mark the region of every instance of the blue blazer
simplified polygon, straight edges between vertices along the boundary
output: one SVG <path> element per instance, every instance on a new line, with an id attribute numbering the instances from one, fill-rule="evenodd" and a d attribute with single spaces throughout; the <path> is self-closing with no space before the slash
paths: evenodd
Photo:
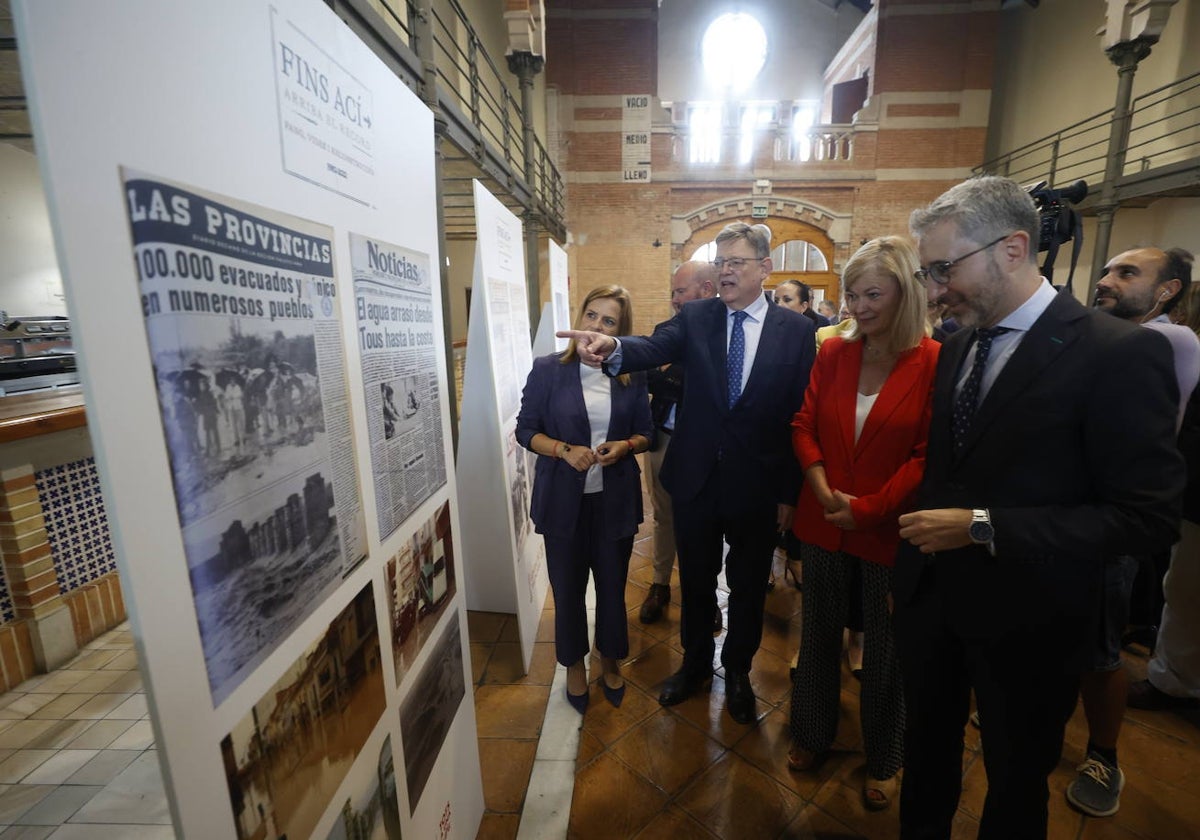
<path id="1" fill-rule="evenodd" d="M 589 443 L 592 437 L 581 385 L 579 361 L 562 364 L 557 353 L 535 359 L 525 387 L 516 428 L 517 442 L 529 449 L 532 438 L 539 432 L 572 445 Z M 565 461 L 551 456 L 539 455 L 536 462 L 530 515 L 539 534 L 558 537 L 571 537 L 574 533 L 584 490 L 586 471 L 578 472 Z M 634 457 L 624 457 L 603 469 L 605 524 L 608 537 L 614 539 L 633 536 L 643 519 L 642 495 L 639 465 Z M 634 374 L 628 386 L 613 379 L 611 390 L 611 416 L 606 440 L 626 440 L 638 433 L 649 439 L 653 433 L 645 375 Z"/>
<path id="2" fill-rule="evenodd" d="M 660 475 L 675 504 L 683 504 L 696 497 L 716 470 L 722 510 L 739 516 L 778 504 L 795 505 L 803 476 L 791 450 L 791 420 L 801 406 L 816 352 L 815 329 L 808 318 L 771 302 L 765 317 L 755 360 L 739 401 L 730 409 L 727 396 L 727 308 L 718 297 L 686 303 L 673 319 L 659 326 L 650 337 L 621 337 L 621 371 L 641 370 L 681 361 L 686 367 L 682 396 L 677 409 L 676 426 Z"/>

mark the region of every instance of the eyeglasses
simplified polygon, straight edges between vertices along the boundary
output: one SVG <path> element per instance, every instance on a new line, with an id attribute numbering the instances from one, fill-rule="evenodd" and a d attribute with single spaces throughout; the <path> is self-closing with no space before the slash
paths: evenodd
<path id="1" fill-rule="evenodd" d="M 1007 233 L 976 249 L 951 260 L 936 261 L 915 271 L 913 277 L 926 286 L 931 280 L 938 285 L 945 286 L 950 282 L 950 270 L 956 264 L 974 255 L 990 248 L 1012 235 L 1011 233 Z"/>
<path id="2" fill-rule="evenodd" d="M 716 268 L 719 273 L 727 267 L 736 272 L 744 268 L 748 262 L 760 262 L 768 258 L 753 258 L 733 257 L 727 258 L 719 257 L 712 261 L 711 265 Z"/>

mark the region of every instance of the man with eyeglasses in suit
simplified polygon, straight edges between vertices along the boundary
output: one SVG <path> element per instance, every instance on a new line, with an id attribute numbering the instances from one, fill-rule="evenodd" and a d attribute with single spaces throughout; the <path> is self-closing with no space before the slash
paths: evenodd
<path id="1" fill-rule="evenodd" d="M 729 591 L 725 640 L 722 649 L 726 707 L 735 722 L 747 724 L 758 720 L 757 705 L 749 677 L 752 660 L 761 640 L 766 586 L 778 534 L 789 527 L 801 476 L 791 448 L 791 420 L 801 406 L 815 354 L 814 327 L 804 316 L 772 303 L 762 284 L 771 272 L 770 232 L 764 225 L 728 224 L 716 238 L 719 298 L 685 303 L 678 314 L 648 337 L 623 337 L 618 341 L 598 333 L 569 330 L 558 335 L 576 340 L 580 356 L 586 363 L 604 364 L 611 375 L 681 361 L 687 368 L 675 431 L 660 475 L 672 498 L 679 562 L 682 608 L 681 641 L 685 651 L 682 667 L 664 682 L 659 700 L 664 706 L 680 703 L 702 690 L 712 680 L 715 645 L 711 631 L 717 579 L 723 564 Z M 723 544 L 728 542 L 730 552 L 723 560 Z"/>
<path id="2" fill-rule="evenodd" d="M 901 799 L 901 838 L 948 838 L 961 791 L 963 736 L 972 689 L 979 707 L 988 790 L 977 835 L 984 840 L 1046 838 L 1050 774 L 1061 757 L 1064 728 L 1073 710 L 1100 608 L 1105 555 L 1167 548 L 1177 538 L 1184 471 L 1173 437 L 1177 393 L 1170 348 L 1162 336 L 1086 308 L 1068 294 L 1057 294 L 1037 269 L 1039 221 L 1033 202 L 1019 185 L 1005 178 L 981 177 L 952 188 L 911 218 L 930 295 L 964 326 L 944 344 L 939 360 L 925 474 L 914 511 L 900 517 L 902 543 L 893 577 L 895 635 L 904 675 L 907 719 L 905 770 Z"/>

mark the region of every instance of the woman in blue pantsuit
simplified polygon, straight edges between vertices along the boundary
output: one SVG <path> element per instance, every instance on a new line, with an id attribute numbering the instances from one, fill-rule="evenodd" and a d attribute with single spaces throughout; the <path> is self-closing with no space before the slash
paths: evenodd
<path id="1" fill-rule="evenodd" d="M 628 631 L 624 592 L 634 537 L 643 518 L 640 471 L 634 455 L 647 449 L 653 428 L 643 374 L 624 374 L 614 378 L 579 361 L 573 341 L 565 352 L 536 358 L 525 387 L 516 430 L 517 442 L 538 454 L 530 513 L 537 530 L 544 537 L 550 581 L 555 601 L 556 660 L 567 668 L 567 700 L 581 713 L 586 709 L 589 693 L 584 659 L 589 651 L 585 597 L 589 571 L 594 579 L 596 594 L 596 646 L 601 656 L 603 694 L 615 706 L 620 705 L 625 689 L 618 662 L 628 654 Z M 575 327 L 617 336 L 630 334 L 632 327 L 632 309 L 628 292 L 619 285 L 594 288 L 584 299 Z"/>

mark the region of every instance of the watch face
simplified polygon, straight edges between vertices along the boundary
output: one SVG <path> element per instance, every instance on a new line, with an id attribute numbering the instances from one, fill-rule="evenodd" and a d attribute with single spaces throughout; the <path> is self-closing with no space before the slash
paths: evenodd
<path id="1" fill-rule="evenodd" d="M 970 525 L 969 534 L 972 540 L 977 543 L 990 543 L 994 538 L 994 529 L 989 521 L 975 521 Z"/>

